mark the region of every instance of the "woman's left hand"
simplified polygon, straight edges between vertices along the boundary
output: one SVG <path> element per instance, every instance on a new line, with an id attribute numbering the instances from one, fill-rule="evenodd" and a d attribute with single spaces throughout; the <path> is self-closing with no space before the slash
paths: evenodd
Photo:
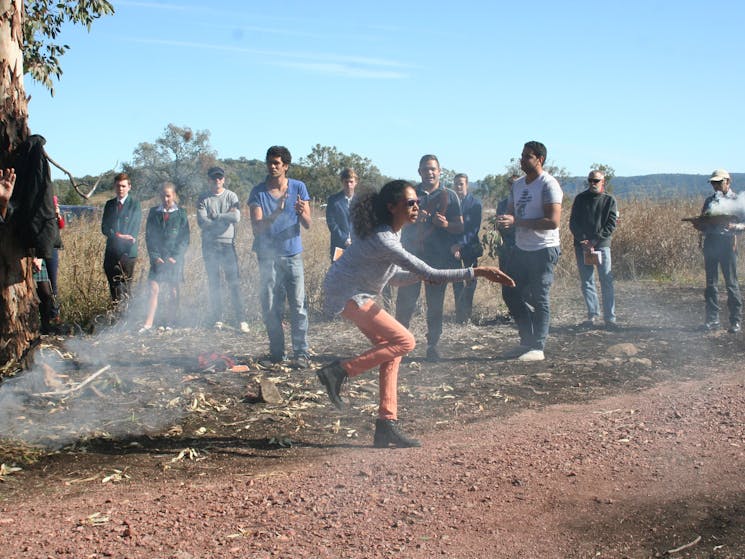
<path id="1" fill-rule="evenodd" d="M 509 276 L 496 267 L 474 267 L 474 275 L 477 277 L 482 277 L 492 282 L 512 287 L 516 286 L 514 280 Z"/>

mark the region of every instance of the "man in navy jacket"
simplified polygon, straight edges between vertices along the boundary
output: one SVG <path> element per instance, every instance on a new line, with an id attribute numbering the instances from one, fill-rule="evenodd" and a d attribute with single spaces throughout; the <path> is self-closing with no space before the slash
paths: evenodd
<path id="1" fill-rule="evenodd" d="M 464 267 L 473 267 L 477 265 L 478 258 L 484 253 L 479 238 L 482 216 L 482 202 L 469 192 L 468 176 L 464 173 L 455 174 L 453 187 L 460 201 L 464 225 L 463 239 L 452 247 L 455 258 L 461 261 Z M 475 279 L 465 282 L 453 282 L 457 323 L 467 323 L 471 318 L 474 295 L 477 283 L 476 277 Z"/>
<path id="2" fill-rule="evenodd" d="M 345 250 L 351 243 L 351 238 L 352 226 L 350 218 L 350 207 L 358 180 L 358 177 L 354 169 L 346 168 L 341 171 L 340 177 L 342 185 L 342 190 L 330 196 L 327 201 L 326 214 L 326 220 L 330 233 L 330 257 L 333 262 L 335 253 L 338 249 Z"/>

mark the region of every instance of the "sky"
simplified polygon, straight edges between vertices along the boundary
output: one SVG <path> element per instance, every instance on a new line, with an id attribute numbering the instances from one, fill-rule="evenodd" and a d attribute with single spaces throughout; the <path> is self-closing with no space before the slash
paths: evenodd
<path id="1" fill-rule="evenodd" d="M 565 168 L 572 175 L 585 175 L 594 162 L 612 166 L 618 176 L 670 173 L 708 174 L 715 168 L 744 172 L 745 136 L 745 43 L 741 39 L 745 4 L 739 1 L 629 0 L 625 2 L 553 1 L 510 2 L 490 1 L 425 2 L 417 0 L 336 1 L 172 0 L 148 1 L 112 0 L 116 13 L 96 21 L 90 31 L 68 25 L 60 39 L 71 48 L 61 59 L 63 75 L 55 85 L 55 96 L 26 76 L 31 132 L 46 136 L 49 155 L 77 176 L 98 174 L 131 161 L 137 144 L 156 140 L 169 123 L 211 132 L 210 142 L 220 158 L 263 159 L 269 145 L 286 145 L 296 160 L 308 155 L 316 143 L 369 158 L 387 177 L 416 179 L 420 155 L 436 153 L 443 167 L 468 174 L 472 180 L 504 172 L 511 158 L 518 157 L 525 141 L 538 140 L 548 146 L 548 162 Z"/>

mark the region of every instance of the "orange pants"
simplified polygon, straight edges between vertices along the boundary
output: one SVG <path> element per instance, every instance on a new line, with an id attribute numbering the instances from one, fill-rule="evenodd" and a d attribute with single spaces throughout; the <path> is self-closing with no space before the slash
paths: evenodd
<path id="1" fill-rule="evenodd" d="M 378 416 L 382 419 L 397 419 L 397 379 L 400 362 L 402 357 L 413 350 L 415 346 L 415 338 L 406 328 L 371 299 L 360 308 L 352 299 L 348 301 L 341 315 L 355 324 L 375 346 L 358 356 L 341 363 L 350 377 L 354 377 L 379 365 L 379 407 Z"/>

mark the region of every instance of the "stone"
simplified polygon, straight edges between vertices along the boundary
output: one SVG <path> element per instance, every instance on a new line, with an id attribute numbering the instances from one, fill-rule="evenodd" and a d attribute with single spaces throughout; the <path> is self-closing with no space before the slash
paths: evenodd
<path id="1" fill-rule="evenodd" d="M 628 357 L 633 356 L 639 353 L 638 348 L 634 344 L 630 343 L 619 343 L 608 347 L 607 352 L 609 355 L 616 356 L 624 356 Z"/>
<path id="2" fill-rule="evenodd" d="M 259 379 L 260 391 L 260 396 L 263 401 L 270 404 L 279 404 L 283 402 L 283 399 L 278 389 L 274 383 L 268 379 L 264 378 Z"/>

